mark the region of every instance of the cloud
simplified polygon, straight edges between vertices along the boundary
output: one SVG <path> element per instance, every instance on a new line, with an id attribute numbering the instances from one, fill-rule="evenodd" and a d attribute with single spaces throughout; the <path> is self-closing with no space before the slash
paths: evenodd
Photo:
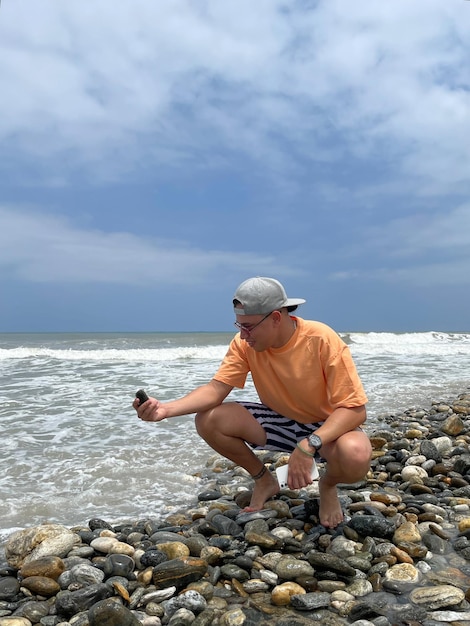
<path id="1" fill-rule="evenodd" d="M 203 284 L 211 291 L 253 274 L 278 275 L 300 290 L 305 282 L 323 294 L 324 314 L 351 315 L 333 303 L 353 291 L 365 296 L 354 315 L 368 319 L 370 302 L 376 297 L 395 316 L 394 310 L 425 285 L 429 302 L 434 302 L 434 290 L 450 284 L 461 297 L 460 284 L 468 290 L 469 209 L 468 180 L 470 121 L 470 73 L 468 64 L 470 4 L 462 0 L 353 0 L 292 0 L 225 0 L 154 2 L 150 0 L 101 0 L 97 3 L 17 0 L 1 3 L 0 126 L 0 279 L 10 286 L 14 279 L 19 302 L 70 285 L 67 295 L 123 293 L 119 285 L 153 284 L 186 300 L 186 293 Z M 463 314 L 460 310 L 442 311 L 442 319 Z"/>
<path id="2" fill-rule="evenodd" d="M 77 0 L 59 4 L 51 0 L 27 5 L 28 19 L 22 19 L 27 3 L 19 0 L 2 8 L 5 34 L 0 45 L 3 93 L 0 137 L 13 156 L 21 155 L 49 167 L 52 160 L 64 174 L 79 169 L 92 178 L 134 177 L 148 169 L 161 172 L 185 165 L 189 168 L 224 168 L 229 154 L 237 154 L 288 180 L 317 168 L 318 163 L 349 158 L 372 159 L 379 153 L 397 178 L 427 180 L 426 190 L 438 193 L 461 188 L 466 182 L 470 125 L 467 55 L 470 12 L 465 3 L 449 0 L 394 0 L 393 4 L 356 0 L 351 10 L 340 0 L 330 0 L 311 4 L 261 0 L 254 5 L 249 1 L 193 3 L 183 0 L 168 4 L 137 0 L 114 3 L 104 0 L 91 8 Z"/>
<path id="3" fill-rule="evenodd" d="M 335 273 L 330 275 L 331 280 L 342 281 L 354 281 L 358 279 L 376 283 L 393 284 L 402 286 L 411 286 L 415 289 L 428 288 L 449 288 L 461 287 L 460 298 L 455 294 L 455 300 L 460 299 L 463 304 L 467 300 L 466 291 L 470 283 L 468 258 L 459 258 L 461 259 L 447 261 L 445 260 L 434 262 L 430 260 L 400 267 L 393 265 L 386 267 L 375 267 L 365 271 L 351 270 Z"/>
<path id="4" fill-rule="evenodd" d="M 374 260 L 365 267 L 350 267 L 346 270 L 340 270 L 331 274 L 332 280 L 377 280 L 397 283 L 401 282 L 418 286 L 434 286 L 457 285 L 466 286 L 470 284 L 470 202 L 458 206 L 449 212 L 433 214 L 425 213 L 414 214 L 388 221 L 379 227 L 370 227 L 364 234 L 364 242 L 365 248 L 361 249 L 361 263 L 367 262 L 367 258 Z M 357 258 L 357 250 L 349 249 L 349 260 Z"/>
<path id="5" fill-rule="evenodd" d="M 374 228 L 368 232 L 367 238 L 371 243 L 371 248 L 382 250 L 391 257 L 406 259 L 420 258 L 430 253 L 434 256 L 445 253 L 452 257 L 467 256 L 470 249 L 470 203 L 466 202 L 447 212 L 434 214 L 424 213 L 418 213 L 392 220 L 380 229 Z"/>
<path id="6" fill-rule="evenodd" d="M 32 210 L 0 208 L 0 275 L 9 279 L 18 279 L 31 283 L 88 283 L 134 285 L 180 285 L 188 287 L 217 280 L 223 275 L 246 276 L 254 273 L 287 277 L 305 273 L 297 259 L 288 260 L 271 254 L 248 251 L 199 248 L 190 242 L 143 235 L 78 227 L 70 219 Z M 372 227 L 364 232 L 359 249 L 353 237 L 350 248 L 313 251 L 317 258 L 323 257 L 324 265 L 339 268 L 329 273 L 330 281 L 364 281 L 375 280 L 424 286 L 457 284 L 468 285 L 470 281 L 468 269 L 470 242 L 470 203 L 458 207 L 447 215 L 414 215 L 389 221 L 381 227 Z M 314 277 L 316 264 L 312 255 L 308 274 Z"/>
<path id="7" fill-rule="evenodd" d="M 270 255 L 215 249 L 204 250 L 196 247 L 187 242 L 153 238 L 120 232 L 107 232 L 76 227 L 71 221 L 46 214 L 0 208 L 0 274 L 9 279 L 19 279 L 32 283 L 101 283 L 131 285 L 147 284 L 195 286 L 199 283 L 210 283 L 222 274 L 249 275 L 255 266 L 260 273 L 268 272 L 283 276 L 295 273 L 294 268 Z"/>

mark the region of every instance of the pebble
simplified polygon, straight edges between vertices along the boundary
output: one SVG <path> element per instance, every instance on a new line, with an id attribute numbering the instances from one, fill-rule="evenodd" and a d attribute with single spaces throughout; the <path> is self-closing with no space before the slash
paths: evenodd
<path id="1" fill-rule="evenodd" d="M 127 608 L 122 605 L 113 598 L 109 598 L 98 602 L 92 606 L 88 612 L 88 618 L 90 626 L 141 626 L 141 621 Z"/>
<path id="2" fill-rule="evenodd" d="M 44 576 L 52 579 L 57 580 L 64 570 L 65 566 L 61 558 L 54 556 L 46 556 L 27 563 L 21 567 L 19 574 L 23 579 L 32 576 Z"/>
<path id="3" fill-rule="evenodd" d="M 437 585 L 439 586 L 425 587 L 421 587 L 413 589 L 410 594 L 410 598 L 412 602 L 418 605 L 424 605 L 429 609 L 433 609 L 457 605 L 465 599 L 465 593 L 461 590 L 451 585 Z"/>
<path id="4" fill-rule="evenodd" d="M 399 414 L 379 416 L 380 427 L 369 433 L 374 453 L 369 473 L 359 484 L 338 486 L 346 521 L 336 529 L 326 529 L 318 523 L 318 483 L 298 491 L 284 490 L 260 512 L 244 512 L 253 482 L 244 470 L 217 456 L 210 459 L 203 473 L 203 490 L 186 510 L 179 510 L 162 519 L 131 520 L 113 525 L 108 520 L 91 519 L 86 526 L 69 529 L 54 523 L 15 532 L 6 542 L 4 563 L 0 561 L 0 626 L 230 626 L 288 624 L 303 626 L 316 622 L 329 626 L 391 626 L 406 624 L 470 624 L 470 393 L 464 393 L 454 400 L 433 401 L 429 409 L 414 408 Z M 259 452 L 260 458 L 270 470 L 287 461 L 286 454 Z"/>
<path id="5" fill-rule="evenodd" d="M 112 554 L 108 556 L 103 565 L 103 576 L 117 576 L 128 577 L 135 569 L 135 563 L 132 558 L 124 554 Z"/>

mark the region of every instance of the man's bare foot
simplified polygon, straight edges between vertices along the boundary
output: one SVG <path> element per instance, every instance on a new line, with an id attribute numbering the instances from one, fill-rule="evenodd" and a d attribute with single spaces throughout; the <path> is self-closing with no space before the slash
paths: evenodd
<path id="1" fill-rule="evenodd" d="M 339 524 L 343 522 L 344 518 L 343 512 L 338 497 L 336 485 L 330 486 L 325 482 L 325 478 L 321 478 L 319 482 L 320 502 L 319 512 L 320 518 L 320 523 L 327 528 L 336 528 Z"/>
<path id="2" fill-rule="evenodd" d="M 266 471 L 263 476 L 255 481 L 254 487 L 250 503 L 250 505 L 244 508 L 243 511 L 248 512 L 252 512 L 262 510 L 266 501 L 280 491 L 280 487 L 276 477 L 269 471 Z"/>

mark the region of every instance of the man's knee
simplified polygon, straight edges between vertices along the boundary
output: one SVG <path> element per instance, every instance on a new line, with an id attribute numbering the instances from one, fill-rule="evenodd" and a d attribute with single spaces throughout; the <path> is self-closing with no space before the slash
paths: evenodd
<path id="1" fill-rule="evenodd" d="M 220 430 L 220 426 L 224 423 L 224 414 L 230 410 L 230 403 L 224 403 L 206 411 L 198 412 L 195 417 L 195 423 L 196 429 L 199 435 L 203 437 L 203 433 L 210 433 L 216 430 Z"/>
<path id="2" fill-rule="evenodd" d="M 203 439 L 213 441 L 215 436 L 233 437 L 262 446 L 266 443 L 266 433 L 249 411 L 239 404 L 235 402 L 226 402 L 207 411 L 199 412 L 195 417 L 195 424 L 197 432 Z"/>
<path id="3" fill-rule="evenodd" d="M 349 450 L 346 450 L 346 454 L 356 466 L 368 466 L 370 463 L 372 452 L 371 444 L 367 436 L 363 432 L 361 437 L 353 438 L 349 443 Z"/>
<path id="4" fill-rule="evenodd" d="M 204 433 L 209 432 L 213 426 L 212 427 L 213 421 L 213 413 L 214 409 L 211 410 L 200 412 L 196 414 L 195 419 L 195 426 L 197 431 L 200 436 L 204 436 Z"/>
<path id="5" fill-rule="evenodd" d="M 337 460 L 343 467 L 347 465 L 351 467 L 367 467 L 370 463 L 372 452 L 371 444 L 364 432 L 357 432 L 347 433 L 347 435 L 340 438 L 333 447 L 332 451 L 326 460 Z"/>

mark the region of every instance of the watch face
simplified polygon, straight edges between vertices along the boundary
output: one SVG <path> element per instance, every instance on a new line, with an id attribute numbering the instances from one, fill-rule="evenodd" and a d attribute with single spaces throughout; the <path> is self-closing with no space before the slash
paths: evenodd
<path id="1" fill-rule="evenodd" d="M 310 446 L 316 448 L 314 449 L 319 449 L 323 443 L 318 435 L 313 434 L 308 437 L 308 439 Z"/>

